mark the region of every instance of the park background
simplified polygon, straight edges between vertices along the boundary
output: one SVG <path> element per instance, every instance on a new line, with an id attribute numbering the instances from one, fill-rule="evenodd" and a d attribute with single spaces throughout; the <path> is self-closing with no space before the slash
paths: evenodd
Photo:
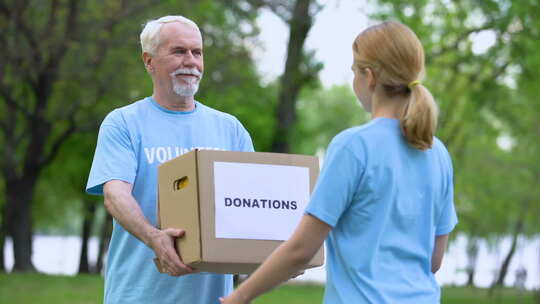
<path id="1" fill-rule="evenodd" d="M 151 82 L 141 62 L 138 37 L 144 21 L 169 14 L 182 14 L 197 22 L 204 34 L 205 72 L 197 99 L 210 106 L 237 116 L 251 134 L 257 151 L 309 154 L 324 158 L 325 148 L 333 136 L 343 129 L 366 122 L 370 118 L 362 110 L 351 89 L 352 41 L 361 30 L 383 20 L 397 20 L 411 26 L 425 46 L 427 70 L 424 85 L 432 92 L 441 109 L 437 136 L 445 142 L 452 156 L 455 170 L 455 200 L 460 222 L 453 233 L 445 260 L 437 278 L 446 288 L 451 293 L 456 290 L 477 303 L 476 295 L 502 301 L 505 292 L 516 296 L 509 303 L 539 301 L 540 277 L 540 126 L 537 84 L 540 79 L 540 2 L 533 0 L 423 0 L 409 1 L 385 0 L 201 0 L 197 1 L 113 0 L 2 0 L 0 7 L 0 303 L 20 302 L 21 291 L 37 283 L 58 282 L 60 294 L 76 288 L 72 286 L 89 278 L 97 287 L 102 285 L 101 272 L 110 235 L 111 219 L 105 212 L 101 198 L 86 195 L 83 191 L 94 151 L 99 124 L 109 111 L 152 94 Z M 295 283 L 324 282 L 324 271 L 320 269 L 309 272 Z M 89 295 L 92 303 L 102 301 L 99 288 Z"/>

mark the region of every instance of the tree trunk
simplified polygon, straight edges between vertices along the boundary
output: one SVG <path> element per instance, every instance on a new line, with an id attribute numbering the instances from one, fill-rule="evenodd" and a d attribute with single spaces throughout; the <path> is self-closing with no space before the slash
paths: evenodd
<path id="1" fill-rule="evenodd" d="M 88 244 L 91 233 L 93 220 L 94 220 L 96 208 L 96 203 L 92 200 L 85 198 L 83 199 L 84 211 L 84 217 L 82 230 L 81 241 L 82 241 L 81 248 L 80 261 L 79 266 L 78 273 L 91 273 L 92 271 L 89 263 L 88 256 Z"/>
<path id="2" fill-rule="evenodd" d="M 12 237 L 13 246 L 14 266 L 12 271 L 27 272 L 36 270 L 31 261 L 32 253 L 32 216 L 31 203 L 33 196 L 36 177 L 26 178 L 6 181 L 6 222 L 7 234 Z"/>
<path id="3" fill-rule="evenodd" d="M 519 236 L 522 232 L 524 223 L 524 216 L 521 216 L 516 223 L 514 231 L 512 238 L 512 242 L 511 247 L 503 262 L 496 281 L 495 282 L 492 287 L 503 287 L 504 280 L 507 274 L 510 263 L 513 257 L 517 247 L 517 243 Z"/>
<path id="4" fill-rule="evenodd" d="M 5 208 L 1 208 L 4 209 L 1 213 L 2 217 L 0 220 L 0 273 L 2 273 L 6 272 L 5 259 L 4 255 L 5 237 L 5 217 L 4 219 L 5 212 Z"/>
<path id="5" fill-rule="evenodd" d="M 305 81 L 305 76 L 301 70 L 301 65 L 303 57 L 303 46 L 309 30 L 312 24 L 312 17 L 309 11 L 311 0 L 297 0 L 295 6 L 292 17 L 290 21 L 290 31 L 285 70 L 281 80 L 277 112 L 277 124 L 276 129 L 272 143 L 271 151 L 276 152 L 286 153 L 290 152 L 290 131 L 296 120 L 296 101 L 299 93 Z"/>
<path id="6" fill-rule="evenodd" d="M 471 236 L 468 242 L 467 247 L 468 264 L 466 270 L 468 279 L 467 280 L 466 286 L 470 287 L 474 287 L 474 279 L 477 261 L 478 255 L 478 239 L 474 237 Z"/>
<path id="7" fill-rule="evenodd" d="M 7 217 L 6 210 L 6 206 L 2 205 L 1 209 L 0 217 L 1 215 L 0 222 L 0 273 L 3 273 L 7 271 L 7 269 L 5 264 L 5 260 L 4 249 L 5 251 L 6 233 L 7 235 L 6 226 Z"/>
<path id="8" fill-rule="evenodd" d="M 106 214 L 105 219 L 102 225 L 99 245 L 97 262 L 96 269 L 96 273 L 101 273 L 103 266 L 103 261 L 108 248 L 112 232 L 112 216 L 105 210 Z"/>

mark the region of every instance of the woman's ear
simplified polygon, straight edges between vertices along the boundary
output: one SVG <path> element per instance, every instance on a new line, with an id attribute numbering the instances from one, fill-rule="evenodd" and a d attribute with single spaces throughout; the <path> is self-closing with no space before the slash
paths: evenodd
<path id="1" fill-rule="evenodd" d="M 368 86 L 368 90 L 369 88 L 371 91 L 375 90 L 376 82 L 377 82 L 375 73 L 374 72 L 371 68 L 367 67 L 369 68 L 365 68 L 365 73 Z"/>

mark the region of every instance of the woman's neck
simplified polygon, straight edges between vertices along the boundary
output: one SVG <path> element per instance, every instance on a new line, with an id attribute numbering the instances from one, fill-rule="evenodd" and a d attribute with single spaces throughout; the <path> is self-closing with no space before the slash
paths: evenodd
<path id="1" fill-rule="evenodd" d="M 390 98 L 385 96 L 378 96 L 372 100 L 374 100 L 372 115 L 372 119 L 380 117 L 397 119 L 401 119 L 403 117 L 408 101 L 410 97 L 408 96 L 404 97 L 400 96 Z"/>

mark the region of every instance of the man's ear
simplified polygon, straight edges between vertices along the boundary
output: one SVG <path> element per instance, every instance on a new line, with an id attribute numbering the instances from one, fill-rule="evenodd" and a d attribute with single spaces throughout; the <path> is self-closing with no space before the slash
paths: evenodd
<path id="1" fill-rule="evenodd" d="M 153 64 L 153 59 L 152 54 L 151 56 L 148 52 L 144 52 L 142 53 L 142 57 L 146 70 L 150 73 L 152 73 L 154 71 Z"/>

